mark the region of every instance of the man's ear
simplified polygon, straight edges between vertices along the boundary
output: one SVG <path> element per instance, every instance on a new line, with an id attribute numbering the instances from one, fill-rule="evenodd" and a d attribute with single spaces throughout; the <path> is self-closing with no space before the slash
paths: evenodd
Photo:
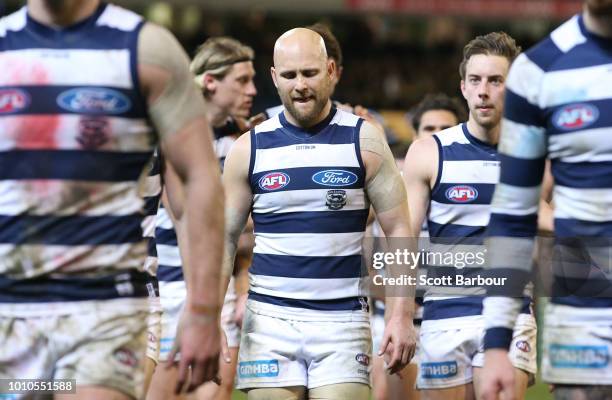
<path id="1" fill-rule="evenodd" d="M 275 87 L 278 89 L 278 85 L 277 80 L 275 68 L 272 66 L 270 69 L 271 76 Z"/>
<path id="2" fill-rule="evenodd" d="M 203 88 L 205 88 L 206 92 L 211 93 L 211 94 L 215 93 L 217 84 L 217 79 L 210 74 L 206 73 L 205 72 L 202 78 L 203 80 Z"/>

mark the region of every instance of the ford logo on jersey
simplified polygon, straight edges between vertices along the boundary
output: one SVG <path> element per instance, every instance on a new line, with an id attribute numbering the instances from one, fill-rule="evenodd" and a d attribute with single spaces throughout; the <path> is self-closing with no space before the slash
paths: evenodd
<path id="1" fill-rule="evenodd" d="M 599 110 L 595 106 L 588 104 L 573 104 L 562 107 L 553 114 L 552 122 L 558 129 L 565 130 L 571 130 L 584 128 L 595 123 L 599 116 Z"/>
<path id="2" fill-rule="evenodd" d="M 5 89 L 0 91 L 0 114 L 4 114 L 13 113 L 20 111 L 26 108 L 30 103 L 30 99 L 27 93 L 21 90 L 17 89 Z"/>
<path id="3" fill-rule="evenodd" d="M 61 92 L 57 99 L 57 104 L 62 108 L 73 112 L 99 114 L 119 114 L 129 110 L 131 107 L 131 102 L 126 96 L 119 92 L 111 89 L 101 88 L 78 88 Z"/>
<path id="4" fill-rule="evenodd" d="M 343 170 L 326 170 L 315 173 L 312 177 L 312 180 L 316 183 L 320 185 L 329 186 L 348 186 L 356 183 L 358 179 L 357 175 L 351 172 Z"/>
<path id="5" fill-rule="evenodd" d="M 478 197 L 478 191 L 474 187 L 467 185 L 455 185 L 446 190 L 445 194 L 448 199 L 453 202 L 458 203 L 465 203 L 473 201 Z"/>
<path id="6" fill-rule="evenodd" d="M 266 174 L 260 178 L 259 183 L 259 187 L 264 190 L 269 191 L 277 190 L 286 186 L 287 186 L 290 181 L 290 176 L 282 172 L 272 172 Z"/>

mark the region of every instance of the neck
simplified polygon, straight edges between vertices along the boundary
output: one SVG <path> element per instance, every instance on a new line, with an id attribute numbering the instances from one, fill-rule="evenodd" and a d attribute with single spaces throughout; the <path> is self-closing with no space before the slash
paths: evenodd
<path id="1" fill-rule="evenodd" d="M 490 144 L 494 146 L 498 144 L 501 127 L 501 123 L 496 124 L 494 127 L 490 128 L 484 127 L 476 122 L 471 118 L 469 118 L 467 124 L 468 129 L 470 133 L 476 138 L 482 141 Z"/>
<path id="2" fill-rule="evenodd" d="M 99 5 L 99 0 L 79 0 L 75 1 L 69 0 L 28 0 L 28 13 L 36 21 L 48 26 L 59 27 L 65 27 L 76 23 L 85 19 L 93 14 Z"/>
<path id="3" fill-rule="evenodd" d="M 229 117 L 229 113 L 226 112 L 212 102 L 205 100 L 205 111 L 206 117 L 210 124 L 215 128 L 223 126 Z"/>
<path id="4" fill-rule="evenodd" d="M 329 98 L 326 104 L 318 116 L 306 125 L 299 122 L 288 112 L 286 108 L 283 112 L 288 122 L 295 126 L 302 128 L 310 128 L 316 125 L 325 119 L 329 114 L 331 110 L 332 104 Z"/>
<path id="5" fill-rule="evenodd" d="M 585 5 L 583 16 L 585 26 L 588 31 L 600 36 L 612 39 L 612 16 L 598 16 L 591 14 Z"/>

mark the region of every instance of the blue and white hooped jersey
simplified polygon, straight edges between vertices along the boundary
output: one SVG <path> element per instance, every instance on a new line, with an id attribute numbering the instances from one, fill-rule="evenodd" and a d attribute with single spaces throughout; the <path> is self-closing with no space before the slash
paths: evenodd
<path id="1" fill-rule="evenodd" d="M 161 200 L 162 185 L 161 176 L 161 167 L 159 149 L 156 149 L 152 158 L 149 163 L 149 172 L 145 183 L 143 196 L 145 201 L 145 217 L 142 224 L 143 234 L 147 241 L 147 255 L 144 266 L 144 270 L 149 273 L 150 277 L 149 282 L 147 286 L 150 296 L 159 296 L 159 290 L 158 281 L 156 277 L 158 266 L 158 260 L 155 237 L 156 217 Z"/>
<path id="2" fill-rule="evenodd" d="M 251 156 L 249 176 L 253 196 L 252 215 L 254 226 L 255 244 L 253 260 L 250 270 L 250 299 L 276 305 L 315 310 L 367 310 L 367 304 L 363 296 L 363 278 L 368 273 L 361 268 L 361 248 L 369 207 L 369 202 L 364 191 L 365 171 L 359 148 L 359 132 L 363 120 L 352 114 L 332 108 L 327 119 L 306 131 L 289 124 L 282 112 L 251 130 Z"/>
<path id="3" fill-rule="evenodd" d="M 427 217 L 431 261 L 426 268 L 428 277 L 453 277 L 453 282 L 457 283 L 457 276 L 472 278 L 484 271 L 486 255 L 483 244 L 486 230 L 490 216 L 490 205 L 495 187 L 499 179 L 499 164 L 497 148 L 471 135 L 465 122 L 453 127 L 437 133 L 433 137 L 438 145 L 439 155 L 438 174 L 430 195 L 430 204 Z M 481 314 L 484 288 L 480 286 L 448 285 L 427 287 L 424 302 L 424 320 L 461 317 Z M 458 255 L 470 253 L 474 255 L 473 263 L 464 261 L 458 264 L 459 257 L 448 258 L 449 254 Z M 445 257 L 436 257 L 432 254 L 443 254 Z M 482 254 L 481 259 L 476 258 L 476 254 Z M 528 313 L 528 306 L 524 311 Z"/>
<path id="4" fill-rule="evenodd" d="M 147 163 L 151 157 L 156 138 L 147 118 L 146 105 L 138 86 L 137 63 L 137 40 L 143 21 L 140 16 L 121 8 L 102 3 L 92 16 L 70 27 L 56 30 L 34 21 L 24 8 L 0 20 L 0 172 L 0 302 L 36 302 L 146 296 L 146 273 L 142 272 L 147 250 L 142 228 L 144 202 L 141 191 Z"/>

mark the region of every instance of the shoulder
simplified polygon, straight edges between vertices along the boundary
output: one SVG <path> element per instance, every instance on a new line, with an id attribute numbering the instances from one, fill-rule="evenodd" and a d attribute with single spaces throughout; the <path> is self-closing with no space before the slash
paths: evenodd
<path id="1" fill-rule="evenodd" d="M 134 31 L 144 20 L 141 16 L 134 12 L 113 4 L 107 4 L 104 10 L 97 20 L 96 23 L 97 26 L 104 26 L 124 31 Z"/>
<path id="2" fill-rule="evenodd" d="M 16 32 L 21 30 L 25 28 L 27 19 L 26 16 L 26 7 L 22 7 L 21 9 L 7 16 L 0 18 L 0 38 L 4 37 L 9 31 Z"/>
<path id="3" fill-rule="evenodd" d="M 169 30 L 153 23 L 146 22 L 140 31 L 138 42 L 138 61 L 140 65 L 154 65 L 173 72 L 179 70 L 182 72 L 186 70 L 188 71 L 189 59 L 186 53 L 178 41 Z"/>

